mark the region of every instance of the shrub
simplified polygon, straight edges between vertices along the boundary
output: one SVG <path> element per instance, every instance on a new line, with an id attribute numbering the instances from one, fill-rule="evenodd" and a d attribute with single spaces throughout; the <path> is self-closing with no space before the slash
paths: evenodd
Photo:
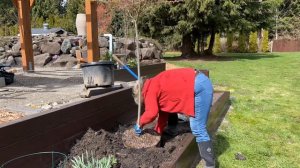
<path id="1" fill-rule="evenodd" d="M 213 53 L 220 53 L 221 51 L 221 47 L 220 34 L 216 34 L 215 37 L 215 41 L 213 49 Z"/>
<path id="2" fill-rule="evenodd" d="M 257 41 L 258 35 L 257 37 L 257 32 L 252 32 L 250 33 L 249 42 L 249 52 L 257 52 L 258 50 L 258 45 Z"/>
<path id="3" fill-rule="evenodd" d="M 247 39 L 245 34 L 241 33 L 239 33 L 238 42 L 238 51 L 242 53 L 247 52 L 246 42 L 246 38 Z"/>
<path id="4" fill-rule="evenodd" d="M 263 30 L 263 34 L 262 45 L 262 52 L 269 52 L 269 38 L 268 40 L 269 32 L 267 30 Z"/>
<path id="5" fill-rule="evenodd" d="M 228 34 L 227 32 L 227 44 L 226 42 L 227 46 L 227 52 L 232 52 L 233 50 L 232 44 L 233 42 L 233 37 L 234 39 L 233 33 L 229 32 Z"/>

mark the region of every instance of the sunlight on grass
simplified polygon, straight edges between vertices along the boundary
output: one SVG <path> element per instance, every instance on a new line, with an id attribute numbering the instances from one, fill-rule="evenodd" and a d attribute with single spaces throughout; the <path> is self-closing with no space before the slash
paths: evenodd
<path id="1" fill-rule="evenodd" d="M 296 168 L 300 167 L 300 110 L 299 106 L 300 94 L 300 53 L 274 53 L 272 54 L 224 54 L 220 55 L 222 59 L 214 61 L 203 61 L 199 60 L 193 61 L 183 60 L 177 61 L 167 60 L 167 62 L 180 66 L 197 68 L 210 70 L 210 76 L 214 84 L 216 90 L 226 90 L 231 92 L 232 107 L 214 139 L 215 148 L 217 154 L 219 167 L 230 168 L 268 167 Z M 247 159 L 243 161 L 235 159 L 235 154 L 241 152 Z"/>

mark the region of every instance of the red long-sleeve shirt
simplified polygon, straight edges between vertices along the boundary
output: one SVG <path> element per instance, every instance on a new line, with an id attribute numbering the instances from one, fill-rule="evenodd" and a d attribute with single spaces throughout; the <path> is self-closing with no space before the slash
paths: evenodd
<path id="1" fill-rule="evenodd" d="M 181 69 L 177 69 L 165 71 L 152 78 L 145 81 L 144 86 L 142 92 L 144 99 L 145 107 L 145 111 L 141 117 L 140 126 L 142 127 L 146 124 L 150 123 L 155 120 L 158 115 L 158 121 L 155 127 L 155 129 L 158 133 L 162 133 L 164 127 L 166 126 L 168 118 L 168 113 L 182 113 L 194 117 L 194 87 L 195 73 L 194 69 L 190 68 L 183 68 Z"/>

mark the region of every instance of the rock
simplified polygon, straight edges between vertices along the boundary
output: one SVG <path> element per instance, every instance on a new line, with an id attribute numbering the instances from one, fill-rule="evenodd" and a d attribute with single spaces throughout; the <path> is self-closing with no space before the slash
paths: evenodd
<path id="1" fill-rule="evenodd" d="M 76 50 L 79 50 L 79 47 L 72 47 L 71 51 L 70 49 L 70 53 L 72 56 L 76 56 Z"/>
<path id="2" fill-rule="evenodd" d="M 70 53 L 71 48 L 72 50 L 72 45 L 70 39 L 64 39 L 64 41 L 62 43 L 61 47 L 61 51 L 65 54 Z"/>
<path id="3" fill-rule="evenodd" d="M 238 160 L 246 160 L 246 157 L 241 153 L 239 152 L 235 154 L 235 159 Z"/>
<path id="4" fill-rule="evenodd" d="M 40 50 L 38 48 L 38 45 L 37 44 L 33 44 L 32 48 L 33 50 L 34 51 Z"/>
<path id="5" fill-rule="evenodd" d="M 5 64 L 9 66 L 13 66 L 17 65 L 15 59 L 14 61 L 14 57 L 13 56 L 9 56 L 6 61 Z"/>
<path id="6" fill-rule="evenodd" d="M 98 39 L 99 43 L 99 47 L 101 48 L 105 48 L 109 47 L 109 43 L 107 39 L 108 38 L 103 37 L 99 37 L 99 41 Z"/>
<path id="7" fill-rule="evenodd" d="M 51 62 L 52 58 L 49 53 L 45 53 L 45 54 L 38 55 L 34 57 L 34 64 L 37 66 L 44 66 L 50 62 Z"/>
<path id="8" fill-rule="evenodd" d="M 45 105 L 44 105 L 40 108 L 44 110 L 49 110 L 53 108 L 51 105 L 47 104 Z"/>
<path id="9" fill-rule="evenodd" d="M 14 52 L 20 52 L 21 48 L 21 46 L 20 42 L 17 42 L 17 43 L 13 45 L 12 50 Z"/>
<path id="10" fill-rule="evenodd" d="M 4 47 L 0 47 L 0 52 L 5 52 L 5 48 Z"/>
<path id="11" fill-rule="evenodd" d="M 147 43 L 142 43 L 142 48 L 148 48 L 149 46 L 149 44 Z"/>
<path id="12" fill-rule="evenodd" d="M 122 48 L 124 45 L 122 43 L 118 42 L 114 42 L 113 45 L 114 50 L 118 50 Z"/>
<path id="13" fill-rule="evenodd" d="M 22 57 L 14 57 L 15 62 L 16 66 L 22 66 Z"/>
<path id="14" fill-rule="evenodd" d="M 121 42 L 126 48 L 126 49 L 134 51 L 136 48 L 135 41 L 131 39 L 121 38 L 120 37 L 119 42 Z"/>
<path id="15" fill-rule="evenodd" d="M 55 61 L 50 64 L 49 65 L 53 67 L 53 66 L 56 67 L 65 67 L 65 66 L 69 68 L 72 67 L 77 64 L 77 59 L 71 56 L 71 54 L 62 54 L 62 55 L 58 57 Z"/>
<path id="16" fill-rule="evenodd" d="M 61 48 L 59 43 L 55 42 L 48 42 L 46 43 L 41 45 L 42 54 L 43 53 L 48 53 L 52 55 L 56 55 L 60 54 Z"/>
<path id="17" fill-rule="evenodd" d="M 12 56 L 17 57 L 21 56 L 21 52 L 19 51 L 13 51 L 11 52 L 10 52 Z"/>
<path id="18" fill-rule="evenodd" d="M 156 50 L 153 48 L 142 48 L 141 51 L 142 58 L 143 60 L 146 59 L 151 59 L 155 57 L 154 51 Z"/>

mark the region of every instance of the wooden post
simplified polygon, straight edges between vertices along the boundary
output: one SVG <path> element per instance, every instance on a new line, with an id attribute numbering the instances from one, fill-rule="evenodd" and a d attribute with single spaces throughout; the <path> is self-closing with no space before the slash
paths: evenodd
<path id="1" fill-rule="evenodd" d="M 99 61 L 100 57 L 99 43 L 98 40 L 98 31 L 97 12 L 97 1 L 87 0 L 85 2 L 86 15 L 87 33 L 87 41 L 88 53 L 88 57 L 87 61 L 90 63 L 91 62 L 95 62 Z"/>
<path id="2" fill-rule="evenodd" d="M 22 60 L 23 70 L 26 71 L 34 71 L 34 61 L 33 57 L 32 40 L 31 26 L 30 15 L 31 6 L 33 5 L 34 0 L 15 0 L 13 1 L 18 10 L 18 17 L 20 38 L 21 48 Z"/>

